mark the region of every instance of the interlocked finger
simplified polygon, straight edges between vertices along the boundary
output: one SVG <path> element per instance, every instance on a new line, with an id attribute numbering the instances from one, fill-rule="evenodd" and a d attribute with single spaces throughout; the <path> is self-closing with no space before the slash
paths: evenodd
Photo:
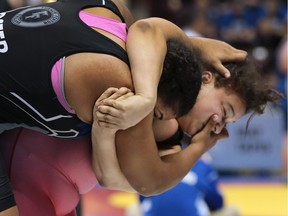
<path id="1" fill-rule="evenodd" d="M 100 96 L 96 102 L 96 106 L 99 106 L 102 102 L 104 100 L 108 98 L 116 92 L 118 91 L 118 88 L 114 88 L 112 87 L 110 88 L 109 88 Z"/>
<path id="2" fill-rule="evenodd" d="M 118 100 L 110 100 L 110 98 L 103 101 L 103 104 L 108 106 L 113 107 L 120 110 L 123 110 L 123 103 L 121 103 L 121 101 L 126 99 L 134 95 L 134 93 L 133 92 L 129 92 L 123 95 L 118 98 L 116 99 Z"/>
<path id="3" fill-rule="evenodd" d="M 110 118 L 110 117 L 111 116 L 101 112 L 96 112 L 96 115 L 95 113 L 98 122 L 109 122 Z"/>
<path id="4" fill-rule="evenodd" d="M 114 124 L 101 121 L 98 121 L 98 125 L 101 127 L 103 127 L 111 129 L 117 129 L 118 127 L 118 126 Z"/>
<path id="5" fill-rule="evenodd" d="M 99 122 L 104 122 L 108 124 L 114 124 L 120 126 L 118 125 L 122 122 L 121 121 L 116 115 L 116 117 L 109 114 L 107 114 L 100 112 L 96 112 L 95 115 L 98 123 Z"/>
<path id="6" fill-rule="evenodd" d="M 125 87 L 122 87 L 120 88 L 108 97 L 107 98 L 107 99 L 111 99 L 115 100 L 124 95 L 130 92 L 131 92 L 131 90 Z"/>
<path id="7" fill-rule="evenodd" d="M 100 105 L 97 110 L 97 112 L 99 112 L 103 114 L 109 115 L 114 117 L 121 116 L 121 112 L 117 109 L 112 106 Z"/>

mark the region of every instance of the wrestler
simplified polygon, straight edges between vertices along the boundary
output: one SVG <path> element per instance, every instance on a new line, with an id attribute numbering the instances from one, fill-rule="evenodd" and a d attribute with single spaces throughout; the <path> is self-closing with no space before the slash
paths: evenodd
<path id="1" fill-rule="evenodd" d="M 90 132 L 93 106 L 97 98 L 110 86 L 119 87 L 126 86 L 133 90 L 130 69 L 135 87 L 135 96 L 124 102 L 132 107 L 129 112 L 135 117 L 132 124 L 136 123 L 154 108 L 156 101 L 155 88 L 149 88 L 159 81 L 162 67 L 167 48 L 166 42 L 171 39 L 176 39 L 204 51 L 201 56 L 205 57 L 205 53 L 209 53 L 209 49 L 220 49 L 220 54 L 206 57 L 215 67 L 221 68 L 220 60 L 245 58 L 246 53 L 235 49 L 228 45 L 211 40 L 197 39 L 191 39 L 191 43 L 176 26 L 167 21 L 159 19 L 151 19 L 137 22 L 129 31 L 131 38 L 127 42 L 127 49 L 129 60 L 125 49 L 126 28 L 125 23 L 129 26 L 133 21 L 127 9 L 118 2 L 91 0 L 84 1 L 70 0 L 22 8 L 0 14 L 0 18 L 3 25 L 0 50 L 1 74 L 0 87 L 1 97 L 0 132 L 17 127 L 27 127 L 55 137 L 68 138 L 78 137 Z M 98 25 L 103 22 L 117 27 L 116 31 Z M 139 34 L 156 38 L 158 40 L 140 40 Z M 145 70 L 145 79 L 139 79 L 139 75 Z M 141 55 L 134 55 L 135 50 L 143 51 Z M 151 53 L 144 58 L 145 51 Z M 140 106 L 134 107 L 135 100 Z M 138 114 L 136 119 L 134 113 Z M 150 29 L 144 32 L 143 29 Z"/>
<path id="2" fill-rule="evenodd" d="M 279 93 L 263 82 L 260 75 L 252 61 L 246 60 L 241 62 L 223 64 L 231 71 L 231 77 L 226 79 L 216 73 L 211 68 L 207 68 L 202 74 L 202 85 L 195 104 L 188 114 L 173 120 L 156 122 L 152 112 L 144 121 L 137 125 L 124 131 L 118 131 L 115 138 L 115 133 L 119 124 L 121 129 L 122 122 L 116 120 L 118 116 L 122 119 L 121 111 L 114 107 L 108 106 L 105 104 L 114 105 L 113 101 L 118 99 L 113 94 L 109 97 L 109 93 L 102 98 L 100 102 L 96 103 L 93 140 L 93 154 L 95 154 L 95 159 L 102 162 L 95 165 L 97 178 L 102 185 L 111 188 L 124 190 L 125 186 L 129 192 L 129 187 L 144 195 L 152 195 L 160 193 L 172 187 L 180 181 L 187 173 L 198 159 L 215 144 L 218 139 L 228 137 L 225 127 L 228 123 L 234 122 L 241 118 L 244 114 L 252 113 L 252 117 L 256 114 L 262 114 L 268 102 L 276 102 L 282 97 Z M 167 124 L 174 124 L 174 130 L 177 130 L 179 124 L 186 137 L 190 137 L 188 141 L 189 146 L 179 153 L 159 158 L 156 144 L 151 141 L 149 132 L 159 139 L 166 137 L 165 134 L 170 133 L 172 126 L 169 127 L 167 132 Z M 161 113 L 157 115 L 159 119 L 169 119 L 173 118 L 173 110 L 156 106 L 156 112 Z M 202 133 L 196 134 L 208 123 L 210 131 L 204 129 Z M 129 129 L 133 135 L 128 134 Z M 106 104 L 104 100 L 110 100 Z M 119 135 L 121 138 L 121 144 L 119 141 Z M 104 160 L 109 156 L 110 160 Z M 127 166 L 131 162 L 133 166 Z M 129 154 L 124 154 L 129 150 Z M 215 121 L 213 125 L 212 119 Z M 110 147 L 110 151 L 106 150 Z"/>
<path id="3" fill-rule="evenodd" d="M 91 152 L 91 145 L 89 136 L 72 140 L 62 140 L 29 130 L 22 130 L 22 132 L 14 131 L 2 134 L 1 139 L 4 144 L 0 146 L 5 154 L 5 159 L 10 175 L 20 213 L 24 215 L 40 214 L 44 216 L 59 215 L 75 215 L 74 209 L 79 201 L 79 196 L 95 186 L 96 180 L 91 164 L 92 157 Z M 198 157 L 213 145 L 209 138 L 211 131 L 215 140 L 221 129 L 224 133 L 217 138 L 225 137 L 226 132 L 222 129 L 226 124 L 239 118 L 243 113 L 251 111 L 258 113 L 262 112 L 267 102 L 276 100 L 279 95 L 261 82 L 259 76 L 247 62 L 226 65 L 231 72 L 231 78 L 226 80 L 208 71 L 203 72 L 202 86 L 196 103 L 190 112 L 176 121 L 171 115 L 171 109 L 161 110 L 166 120 L 154 119 L 153 126 L 158 148 L 163 149 L 173 156 L 161 158 L 171 176 L 175 171 L 179 171 L 187 166 L 191 167 Z M 126 157 L 133 157 L 135 168 L 140 165 L 139 172 L 145 172 L 148 166 L 160 166 L 153 153 L 154 149 L 149 142 L 139 148 L 143 150 L 135 151 L 140 143 L 135 141 L 131 135 L 127 137 L 128 145 L 135 146 L 131 150 L 125 152 Z M 113 162 L 116 155 L 106 149 L 115 147 L 114 139 L 110 139 L 115 129 L 108 129 L 102 126 L 97 132 L 95 142 L 100 141 L 96 147 L 105 154 L 98 154 L 97 158 L 106 162 Z M 102 166 L 104 173 L 99 170 L 99 183 L 113 189 L 130 190 L 122 182 L 114 168 L 118 166 L 113 165 L 108 169 Z M 178 145 L 181 141 L 183 134 L 172 139 L 168 139 L 178 131 L 178 122 L 184 132 L 194 137 L 184 151 Z M 97 105 L 105 98 L 117 91 L 112 89 L 105 92 L 97 102 Z M 218 118 L 217 125 L 212 121 L 207 121 L 215 114 Z M 149 156 L 149 160 L 145 159 L 145 166 L 141 165 L 143 157 Z M 165 125 L 175 124 L 174 130 Z M 100 127 L 95 120 L 93 127 Z M 110 182 L 105 181 L 105 177 L 110 177 Z M 197 133 L 204 123 L 204 128 Z M 163 191 L 162 184 L 167 184 L 163 181 L 160 186 Z M 176 167 L 172 168 L 174 163 L 178 163 Z M 121 167 L 124 171 L 126 167 Z M 170 158 L 174 157 L 173 162 Z M 122 142 L 121 146 L 126 144 Z M 136 151 L 137 155 L 133 155 Z"/>

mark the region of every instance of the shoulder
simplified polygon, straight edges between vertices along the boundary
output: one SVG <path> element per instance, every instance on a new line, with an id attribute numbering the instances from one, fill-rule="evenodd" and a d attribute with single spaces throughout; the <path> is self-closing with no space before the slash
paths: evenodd
<path id="1" fill-rule="evenodd" d="M 96 101 L 104 91 L 110 87 L 125 87 L 132 88 L 132 81 L 129 68 L 127 64 L 115 57 L 109 55 L 92 53 L 78 53 L 70 56 L 66 58 L 65 67 L 65 79 L 64 77 L 65 95 L 69 104 L 75 111 L 78 117 L 83 121 L 89 123 L 92 119 L 92 113 L 93 107 Z"/>

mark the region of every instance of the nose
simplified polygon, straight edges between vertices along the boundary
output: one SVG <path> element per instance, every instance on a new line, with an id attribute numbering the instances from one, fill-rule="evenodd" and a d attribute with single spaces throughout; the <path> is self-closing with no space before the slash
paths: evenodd
<path id="1" fill-rule="evenodd" d="M 224 127 L 225 129 L 226 123 L 223 121 L 219 122 L 217 122 L 214 129 L 214 133 L 216 134 L 220 134 L 223 129 Z"/>

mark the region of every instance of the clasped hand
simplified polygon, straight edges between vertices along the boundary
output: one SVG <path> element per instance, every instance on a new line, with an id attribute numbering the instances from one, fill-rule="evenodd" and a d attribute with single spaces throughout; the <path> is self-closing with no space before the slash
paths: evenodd
<path id="1" fill-rule="evenodd" d="M 94 117 L 94 121 L 97 121 L 98 125 L 102 127 L 113 129 L 120 129 L 124 130 L 135 125 L 139 122 L 145 117 L 153 110 L 154 106 L 154 102 L 144 97 L 139 95 L 135 95 L 131 90 L 125 87 L 120 88 L 108 88 L 98 99 L 95 104 L 93 115 Z"/>

